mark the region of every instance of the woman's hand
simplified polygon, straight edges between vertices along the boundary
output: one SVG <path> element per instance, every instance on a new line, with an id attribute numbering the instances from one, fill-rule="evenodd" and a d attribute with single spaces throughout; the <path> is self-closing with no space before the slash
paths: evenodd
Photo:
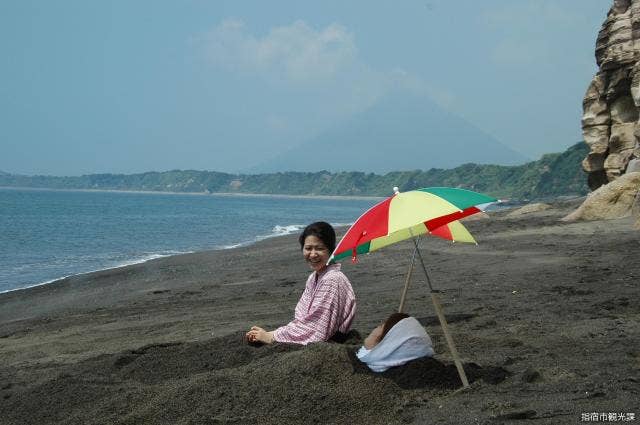
<path id="1" fill-rule="evenodd" d="M 266 344 L 270 344 L 274 342 L 273 331 L 269 332 L 264 330 L 264 329 L 257 326 L 253 326 L 246 334 L 246 337 L 249 342 L 261 342 Z"/>

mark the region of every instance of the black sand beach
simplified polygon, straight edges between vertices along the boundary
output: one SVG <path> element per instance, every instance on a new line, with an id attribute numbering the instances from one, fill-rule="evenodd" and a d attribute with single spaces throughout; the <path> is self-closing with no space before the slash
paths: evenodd
<path id="1" fill-rule="evenodd" d="M 516 422 L 543 424 L 580 423 L 583 413 L 634 413 L 640 416 L 640 232 L 632 229 L 632 219 L 570 223 L 559 222 L 579 202 L 554 203 L 553 208 L 509 219 L 505 211 L 465 223 L 480 245 L 453 244 L 433 238 L 423 239 L 422 246 L 460 354 L 472 386 L 460 392 L 460 384 L 421 274 L 415 273 L 406 310 L 421 320 L 434 340 L 436 355 L 381 374 L 370 373 L 354 356 L 362 337 L 397 307 L 411 253 L 411 243 L 403 243 L 360 258 L 360 264 L 343 263 L 358 298 L 358 311 L 351 337 L 345 344 L 321 343 L 303 347 L 280 344 L 256 347 L 244 343 L 243 332 L 255 323 L 269 329 L 289 321 L 309 271 L 302 260 L 295 235 L 266 240 L 249 247 L 169 257 L 127 267 L 69 278 L 40 287 L 0 295 L 0 424 L 194 424 L 237 423 L 466 424 Z"/>

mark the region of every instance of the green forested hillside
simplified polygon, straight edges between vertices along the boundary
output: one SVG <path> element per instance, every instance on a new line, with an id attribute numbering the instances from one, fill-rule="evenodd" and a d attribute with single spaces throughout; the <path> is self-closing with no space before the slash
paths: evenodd
<path id="1" fill-rule="evenodd" d="M 74 177 L 32 176 L 13 175 L 0 172 L 0 186 L 40 188 L 189 192 L 274 194 L 303 195 L 332 195 L 389 196 L 394 186 L 398 186 L 401 191 L 430 186 L 446 186 L 467 188 L 501 198 L 524 199 L 540 199 L 568 195 L 585 195 L 588 191 L 586 177 L 581 168 L 581 162 L 588 152 L 587 144 L 580 142 L 562 153 L 546 154 L 541 159 L 518 166 L 506 166 L 467 164 L 451 169 L 439 169 L 393 172 L 382 175 L 359 172 L 341 172 L 337 173 L 323 172 L 308 173 L 302 172 L 286 172 L 246 175 L 206 171 L 180 170 L 125 175 L 121 174 L 97 174 Z"/>

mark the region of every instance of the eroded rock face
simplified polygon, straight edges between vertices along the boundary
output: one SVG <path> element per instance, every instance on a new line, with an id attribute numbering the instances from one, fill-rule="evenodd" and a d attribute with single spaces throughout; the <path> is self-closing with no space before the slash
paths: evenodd
<path id="1" fill-rule="evenodd" d="M 640 172 L 633 172 L 625 174 L 610 184 L 604 185 L 591 193 L 578 209 L 574 211 L 562 219 L 564 221 L 591 220 L 616 219 L 632 216 L 637 213 L 639 206 L 635 203 L 640 202 L 640 198 L 638 190 L 640 187 Z"/>
<path id="2" fill-rule="evenodd" d="M 588 183 L 592 191 L 626 173 L 629 162 L 635 158 L 640 158 L 640 124 L 639 120 L 640 100 L 640 0 L 615 0 L 599 33 L 596 44 L 596 59 L 599 69 L 588 88 L 583 103 L 582 129 L 585 142 L 590 146 L 591 151 L 583 161 L 583 168 L 588 174 Z"/>

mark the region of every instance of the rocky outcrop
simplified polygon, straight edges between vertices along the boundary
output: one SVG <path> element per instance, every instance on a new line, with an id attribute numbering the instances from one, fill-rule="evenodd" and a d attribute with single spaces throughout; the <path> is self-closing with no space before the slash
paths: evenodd
<path id="1" fill-rule="evenodd" d="M 628 217 L 638 213 L 640 198 L 640 172 L 627 173 L 610 183 L 602 186 L 590 194 L 580 207 L 562 219 L 564 221 L 589 220 L 612 219 Z"/>
<path id="2" fill-rule="evenodd" d="M 593 191 L 602 185 L 615 180 L 626 172 L 629 162 L 635 158 L 640 158 L 640 125 L 639 121 L 640 99 L 640 0 L 615 0 L 598 35 L 595 54 L 599 70 L 588 87 L 583 103 L 582 129 L 585 142 L 590 146 L 590 152 L 583 162 L 583 168 L 588 174 L 588 184 Z"/>

